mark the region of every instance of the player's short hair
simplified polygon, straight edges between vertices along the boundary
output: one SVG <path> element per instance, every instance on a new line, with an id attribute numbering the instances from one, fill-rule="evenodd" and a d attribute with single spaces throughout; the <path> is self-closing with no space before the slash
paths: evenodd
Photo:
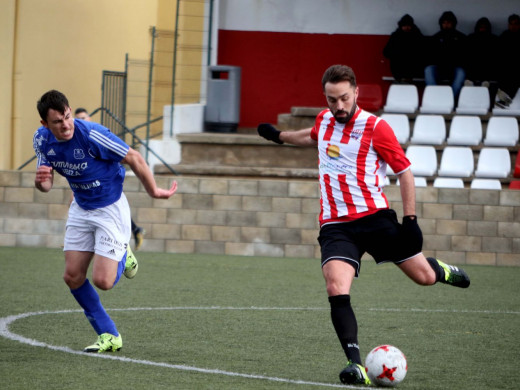
<path id="1" fill-rule="evenodd" d="M 322 87 L 325 91 L 325 84 L 329 82 L 335 84 L 340 82 L 347 81 L 354 87 L 357 86 L 355 73 L 349 66 L 343 65 L 333 65 L 328 68 L 325 72 L 322 78 Z"/>
<path id="2" fill-rule="evenodd" d="M 82 113 L 86 113 L 88 116 L 88 112 L 85 108 L 81 107 L 80 107 L 75 110 L 74 115 L 77 115 Z"/>
<path id="3" fill-rule="evenodd" d="M 46 121 L 49 109 L 52 109 L 64 114 L 65 111 L 69 106 L 70 108 L 68 100 L 64 94 L 56 90 L 50 90 L 43 95 L 37 103 L 37 109 L 42 120 Z"/>

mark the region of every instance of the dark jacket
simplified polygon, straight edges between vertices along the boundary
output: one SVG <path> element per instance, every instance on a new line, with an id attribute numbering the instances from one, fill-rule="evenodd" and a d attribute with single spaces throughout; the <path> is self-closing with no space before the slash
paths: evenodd
<path id="1" fill-rule="evenodd" d="M 467 79 L 474 81 L 493 81 L 497 79 L 496 68 L 497 70 L 497 56 L 499 53 L 499 46 L 498 37 L 489 31 L 481 32 L 476 27 L 476 31 L 468 35 L 466 43 L 467 48 L 465 64 Z"/>
<path id="2" fill-rule="evenodd" d="M 464 67 L 465 63 L 464 57 L 466 41 L 466 35 L 455 29 L 449 30 L 441 30 L 434 35 L 429 37 L 427 45 L 427 65 L 438 65 L 440 74 L 452 74 L 454 67 Z"/>
<path id="3" fill-rule="evenodd" d="M 391 35 L 383 51 L 383 55 L 390 60 L 390 68 L 395 79 L 422 77 L 425 63 L 423 54 L 424 40 L 425 38 L 417 26 L 413 25 L 411 31 L 405 33 L 399 26 Z"/>

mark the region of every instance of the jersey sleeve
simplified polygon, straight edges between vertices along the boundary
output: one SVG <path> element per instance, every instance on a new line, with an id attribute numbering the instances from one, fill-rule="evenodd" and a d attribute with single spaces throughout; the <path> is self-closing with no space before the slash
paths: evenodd
<path id="1" fill-rule="evenodd" d="M 41 129 L 38 129 L 35 133 L 33 137 L 33 149 L 34 149 L 37 161 L 37 168 L 43 165 L 46 166 L 51 166 L 51 165 L 47 160 L 45 155 L 43 152 L 43 144 L 45 137 L 41 132 Z"/>
<path id="2" fill-rule="evenodd" d="M 129 147 L 126 143 L 103 126 L 90 121 L 89 126 L 89 135 L 88 135 L 90 146 L 89 152 L 95 157 L 105 160 L 110 160 L 118 162 L 125 158 L 126 154 L 128 153 Z"/>
<path id="3" fill-rule="evenodd" d="M 324 114 L 328 112 L 328 108 L 319 113 L 315 120 L 314 126 L 312 127 L 310 135 L 311 139 L 318 141 L 320 125 L 322 120 L 323 120 Z"/>
<path id="4" fill-rule="evenodd" d="M 375 150 L 392 169 L 396 174 L 400 174 L 410 168 L 411 164 L 404 152 L 396 137 L 394 132 L 388 123 L 384 119 L 379 119 L 375 126 L 373 138 L 373 145 Z"/>

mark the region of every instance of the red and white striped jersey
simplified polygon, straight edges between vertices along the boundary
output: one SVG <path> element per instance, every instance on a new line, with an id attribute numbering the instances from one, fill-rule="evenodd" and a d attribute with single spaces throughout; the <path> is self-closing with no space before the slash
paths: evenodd
<path id="1" fill-rule="evenodd" d="M 323 110 L 317 117 L 310 137 L 318 142 L 319 160 L 319 177 L 321 196 L 320 202 L 321 206 L 320 225 L 333 222 L 340 222 L 351 221 L 376 212 L 381 209 L 389 208 L 388 200 L 383 192 L 387 163 L 397 173 L 401 173 L 410 168 L 411 165 L 388 123 L 375 115 L 358 108 L 354 116 L 345 124 L 337 123 L 329 109 Z"/>

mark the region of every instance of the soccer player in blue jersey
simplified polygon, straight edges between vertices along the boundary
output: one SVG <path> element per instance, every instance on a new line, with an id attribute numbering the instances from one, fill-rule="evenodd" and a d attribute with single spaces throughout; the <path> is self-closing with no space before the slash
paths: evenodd
<path id="1" fill-rule="evenodd" d="M 119 351 L 122 346 L 122 339 L 113 321 L 103 307 L 98 294 L 87 278 L 87 270 L 92 262 L 92 283 L 101 290 L 108 290 L 114 287 L 122 274 L 132 279 L 137 271 L 137 261 L 128 244 L 131 236 L 130 208 L 123 192 L 125 170 L 121 163 L 128 164 L 152 198 L 167 199 L 176 192 L 177 182 L 173 182 L 170 189 L 158 188 L 151 171 L 141 155 L 104 127 L 98 124 L 74 119 L 66 96 L 59 91 L 51 90 L 44 94 L 37 103 L 42 125 L 34 134 L 33 144 L 37 159 L 35 185 L 38 190 L 48 193 L 52 188 L 55 171 L 66 178 L 74 194 L 67 221 L 64 243 L 65 263 L 64 280 L 72 294 L 84 311 L 87 318 L 98 335 L 97 341 L 83 350 L 87 352 L 100 352 Z"/>
<path id="2" fill-rule="evenodd" d="M 139 250 L 143 242 L 144 238 L 145 230 L 141 227 L 136 224 L 131 217 L 131 228 L 135 243 L 135 250 Z M 85 108 L 79 107 L 74 111 L 74 115 L 76 119 L 80 119 L 91 122 L 91 118 L 88 112 Z"/>

